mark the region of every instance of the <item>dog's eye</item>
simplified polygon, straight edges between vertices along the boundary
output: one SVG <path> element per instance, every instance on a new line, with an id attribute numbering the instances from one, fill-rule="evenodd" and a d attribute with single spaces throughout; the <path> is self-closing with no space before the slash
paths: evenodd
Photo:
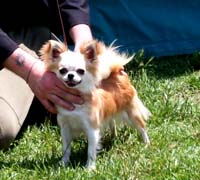
<path id="1" fill-rule="evenodd" d="M 59 69 L 60 74 L 63 75 L 67 73 L 69 71 L 65 68 L 60 68 L 62 69 Z"/>
<path id="2" fill-rule="evenodd" d="M 85 71 L 82 69 L 77 69 L 77 71 L 76 72 L 81 75 L 84 75 Z"/>

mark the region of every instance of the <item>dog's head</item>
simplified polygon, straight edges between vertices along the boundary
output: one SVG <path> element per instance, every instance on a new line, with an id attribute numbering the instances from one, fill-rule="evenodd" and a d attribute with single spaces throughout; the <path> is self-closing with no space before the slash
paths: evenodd
<path id="1" fill-rule="evenodd" d="M 67 48 L 63 43 L 53 40 L 49 40 L 48 42 L 44 44 L 40 51 L 41 58 L 45 63 L 47 70 L 56 73 L 57 77 L 63 81 L 66 85 L 67 87 L 72 88 L 76 88 L 84 91 L 85 90 L 90 90 L 94 87 L 97 82 L 96 77 L 97 79 L 98 63 L 98 59 L 97 57 L 100 52 L 101 49 L 100 44 L 95 41 L 93 41 L 87 42 L 82 44 L 80 48 L 80 52 L 74 52 L 68 49 Z"/>
<path id="2" fill-rule="evenodd" d="M 107 47 L 101 42 L 94 40 L 82 43 L 79 52 L 75 52 L 68 49 L 66 45 L 60 42 L 54 40 L 50 40 L 44 44 L 40 50 L 40 57 L 45 63 L 47 70 L 50 71 L 55 72 L 58 78 L 62 80 L 66 85 L 67 87 L 71 88 L 75 88 L 80 90 L 83 92 L 91 92 L 93 88 L 99 85 L 103 79 L 107 79 L 111 73 L 115 72 L 119 72 L 123 69 L 124 65 L 128 63 L 132 59 L 127 57 L 125 54 L 119 54 L 116 50 L 116 48 L 111 46 Z"/>

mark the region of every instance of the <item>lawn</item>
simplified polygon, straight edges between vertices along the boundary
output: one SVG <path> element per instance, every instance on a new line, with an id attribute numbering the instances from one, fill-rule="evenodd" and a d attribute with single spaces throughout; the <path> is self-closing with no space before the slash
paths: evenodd
<path id="1" fill-rule="evenodd" d="M 125 126 L 118 126 L 118 138 L 111 140 L 108 131 L 103 138 L 103 150 L 98 154 L 97 161 L 97 170 L 89 172 L 84 168 L 86 157 L 87 144 L 84 137 L 74 141 L 73 145 L 71 163 L 70 167 L 64 167 L 58 164 L 62 155 L 61 151 L 62 145 L 58 127 L 51 124 L 47 119 L 41 127 L 32 126 L 28 128 L 20 139 L 16 141 L 8 151 L 0 151 L 0 180 L 62 180 L 66 179 L 81 180 L 132 180 L 136 179 L 141 180 L 200 180 L 200 70 L 200 56 L 196 53 L 192 55 L 160 58 L 144 58 L 142 50 L 126 68 L 132 81 L 145 105 L 150 109 L 153 115 L 147 124 L 148 131 L 152 145 L 146 147 L 135 129 L 131 129 Z"/>

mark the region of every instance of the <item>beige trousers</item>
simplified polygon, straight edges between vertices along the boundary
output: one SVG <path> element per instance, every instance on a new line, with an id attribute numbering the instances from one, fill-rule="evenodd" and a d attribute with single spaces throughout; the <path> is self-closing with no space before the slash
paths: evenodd
<path id="1" fill-rule="evenodd" d="M 10 144 L 14 141 L 22 126 L 31 106 L 34 96 L 31 90 L 25 81 L 21 78 L 15 74 L 5 68 L 0 71 L 0 149 L 4 149 L 8 148 Z M 37 52 L 40 48 L 43 43 L 50 39 L 50 32 L 48 28 L 42 27 L 34 27 L 32 28 L 24 28 L 18 31 L 14 32 L 9 32 L 10 37 L 20 44 L 21 43 L 25 44 L 29 48 Z"/>
<path id="2" fill-rule="evenodd" d="M 34 96 L 31 90 L 23 79 L 6 69 L 4 69 L 0 71 L 0 85 L 1 83 L 0 90 L 0 148 L 7 148 L 10 144 L 15 138 L 23 124 L 24 120 L 25 119 L 27 115 Z"/>

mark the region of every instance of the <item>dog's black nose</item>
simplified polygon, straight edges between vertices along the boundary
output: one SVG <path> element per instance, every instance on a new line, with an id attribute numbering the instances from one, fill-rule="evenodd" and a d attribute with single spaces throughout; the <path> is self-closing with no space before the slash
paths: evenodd
<path id="1" fill-rule="evenodd" d="M 68 78 L 69 80 L 73 80 L 74 76 L 74 74 L 68 74 Z"/>

